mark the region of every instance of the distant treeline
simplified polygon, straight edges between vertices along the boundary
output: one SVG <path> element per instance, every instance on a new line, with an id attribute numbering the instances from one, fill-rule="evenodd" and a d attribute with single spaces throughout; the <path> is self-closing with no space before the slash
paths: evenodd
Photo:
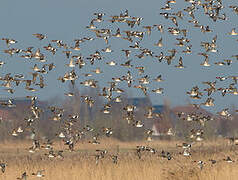
<path id="1" fill-rule="evenodd" d="M 79 135 L 82 140 L 88 139 L 93 136 L 106 137 L 103 131 L 104 128 L 111 128 L 113 132 L 111 136 L 112 137 L 122 141 L 130 141 L 146 139 L 148 136 L 147 131 L 156 128 L 161 134 L 166 135 L 167 131 L 171 128 L 175 135 L 167 138 L 168 139 L 185 139 L 189 141 L 192 130 L 202 129 L 204 133 L 204 139 L 215 138 L 219 135 L 228 137 L 229 136 L 238 136 L 238 119 L 236 115 L 230 120 L 215 117 L 214 120 L 206 122 L 205 126 L 201 126 L 196 122 L 188 122 L 185 120 L 178 119 L 177 115 L 171 109 L 167 101 L 164 102 L 164 107 L 162 112 L 158 113 L 152 118 L 147 118 L 148 108 L 153 106 L 149 97 L 143 98 L 143 101 L 138 103 L 134 115 L 134 120 L 143 122 L 144 126 L 140 128 L 134 126 L 125 119 L 126 113 L 123 109 L 125 106 L 132 103 L 126 94 L 120 97 L 122 101 L 117 103 L 113 101 L 109 103 L 110 107 L 110 113 L 104 113 L 103 110 L 106 101 L 100 95 L 99 88 L 93 88 L 85 89 L 82 93 L 76 88 L 71 87 L 70 91 L 74 93 L 74 97 L 66 97 L 63 99 L 56 97 L 51 99 L 41 107 L 42 111 L 39 118 L 34 120 L 30 125 L 31 111 L 29 105 L 23 106 L 17 106 L 9 110 L 9 119 L 2 119 L 1 122 L 0 140 L 15 139 L 22 139 L 29 138 L 32 133 L 34 133 L 36 138 L 57 139 L 58 134 L 65 131 L 65 127 L 70 126 L 72 132 Z M 49 107 L 53 107 L 55 106 L 64 109 L 61 119 L 57 121 L 52 120 L 53 113 L 51 111 Z M 92 97 L 94 101 L 92 108 L 82 100 L 85 95 Z M 17 130 L 20 127 L 25 131 L 16 137 L 12 136 L 13 130 Z M 73 115 L 77 115 L 80 117 L 71 122 L 69 121 L 69 117 Z M 87 126 L 89 126 L 94 129 L 93 131 L 84 133 Z M 72 127 L 69 123 L 73 123 Z"/>

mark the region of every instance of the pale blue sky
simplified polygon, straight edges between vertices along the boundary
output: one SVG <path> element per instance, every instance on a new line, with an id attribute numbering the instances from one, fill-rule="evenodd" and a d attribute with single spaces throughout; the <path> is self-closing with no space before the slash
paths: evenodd
<path id="1" fill-rule="evenodd" d="M 63 0 L 43 0 L 39 1 L 31 0 L 6 0 L 1 2 L 0 11 L 1 31 L 0 38 L 4 37 L 16 39 L 19 43 L 10 46 L 24 49 L 31 46 L 38 47 L 42 47 L 48 44 L 51 39 L 60 39 L 73 46 L 73 39 L 85 37 L 95 37 L 95 34 L 85 28 L 89 23 L 93 17 L 94 12 L 106 12 L 105 21 L 101 24 L 94 23 L 100 28 L 107 27 L 115 31 L 119 26 L 121 30 L 131 30 L 126 24 L 111 24 L 106 21 L 112 15 L 118 15 L 126 9 L 128 9 L 131 16 L 143 17 L 144 19 L 139 27 L 134 29 L 141 30 L 143 25 L 163 24 L 165 28 L 165 33 L 163 34 L 153 30 L 151 37 L 146 35 L 141 45 L 152 50 L 155 54 L 159 55 L 161 51 L 168 55 L 167 50 L 175 48 L 180 51 L 185 50 L 185 48 L 181 48 L 174 45 L 176 37 L 182 37 L 169 35 L 166 28 L 171 27 L 175 27 L 171 22 L 158 14 L 164 10 L 159 9 L 167 2 L 154 0 L 148 1 L 135 0 L 127 1 L 99 0 L 101 1 Z M 162 104 L 165 98 L 169 98 L 173 106 L 187 103 L 189 98 L 186 94 L 193 86 L 197 85 L 202 89 L 208 87 L 200 82 L 205 81 L 214 81 L 216 76 L 238 75 L 237 71 L 238 63 L 231 55 L 237 54 L 237 37 L 226 35 L 233 27 L 238 29 L 237 16 L 228 6 L 236 4 L 230 1 L 223 4 L 225 9 L 221 11 L 226 13 L 229 21 L 223 21 L 219 20 L 215 23 L 203 15 L 201 6 L 194 16 L 204 25 L 209 25 L 214 32 L 204 34 L 197 28 L 192 27 L 187 21 L 191 19 L 186 12 L 183 20 L 177 20 L 181 29 L 185 28 L 189 30 L 188 37 L 191 41 L 193 54 L 187 55 L 178 53 L 173 63 L 169 67 L 165 62 L 159 63 L 153 58 L 148 57 L 142 60 L 132 56 L 132 64 L 136 66 L 144 65 L 146 69 L 144 75 L 148 74 L 152 79 L 161 73 L 166 81 L 161 83 L 154 82 L 149 86 L 150 90 L 159 87 L 163 87 L 165 91 L 164 95 L 150 94 L 153 104 Z M 114 59 L 120 64 L 127 61 L 120 49 L 128 49 L 129 43 L 125 41 L 113 38 L 110 42 L 111 46 L 114 51 L 112 55 L 104 55 L 105 59 L 101 62 L 96 62 L 94 66 L 88 65 L 81 70 L 76 71 L 79 77 L 75 84 L 87 79 L 80 74 L 93 70 L 97 67 L 103 68 L 104 74 L 94 75 L 94 78 L 102 81 L 98 84 L 102 87 L 105 86 L 107 81 L 111 81 L 111 76 L 120 76 L 125 75 L 127 69 L 120 67 L 109 67 L 104 63 Z M 63 84 L 55 79 L 71 69 L 63 65 L 69 63 L 60 49 L 53 57 L 49 53 L 46 55 L 49 63 L 54 62 L 57 68 L 45 76 L 47 87 L 38 91 L 37 94 L 41 99 L 47 99 L 56 95 L 63 95 L 67 90 L 69 81 Z M 2 50 L 7 49 L 5 42 L 1 40 L 0 44 L 1 56 L 1 60 L 7 63 L 1 70 L 1 77 L 8 72 L 17 73 L 23 73 L 29 78 L 31 77 L 28 73 L 35 63 L 16 56 L 11 57 L 3 53 Z M 204 51 L 200 46 L 201 41 L 211 42 L 212 38 L 217 34 L 218 35 L 217 44 L 218 53 L 211 53 L 210 59 L 211 67 L 207 68 L 199 65 L 205 59 L 201 56 L 196 54 Z M 211 110 L 219 110 L 232 104 L 238 105 L 236 95 L 228 95 L 222 97 L 220 91 L 211 96 L 215 99 L 216 107 L 206 109 Z M 82 53 L 85 58 L 97 50 L 101 50 L 107 46 L 103 40 L 96 40 L 82 44 Z M 233 59 L 233 63 L 231 67 L 226 66 L 222 67 L 213 65 L 214 62 L 223 60 L 224 59 Z M 177 0 L 177 4 L 171 5 L 174 9 L 171 11 L 175 12 L 190 5 L 181 0 Z M 139 89 L 128 89 L 124 81 L 120 86 L 135 96 L 144 96 Z M 16 89 L 15 96 L 19 97 L 35 93 L 26 93 L 23 85 Z M 40 42 L 31 35 L 34 33 L 39 33 L 46 34 L 49 38 Z M 183 69 L 178 69 L 174 67 L 178 62 L 179 56 L 182 56 L 184 64 L 187 68 Z M 152 45 L 157 42 L 163 36 L 163 42 L 165 46 L 161 49 Z M 228 86 L 231 80 L 226 82 L 218 82 L 216 87 Z M 189 100 L 193 103 L 198 103 L 206 101 L 207 95 L 200 100 Z M 135 79 L 139 78 L 136 70 L 131 70 L 132 74 Z M 13 97 L 4 91 L 0 91 L 2 96 Z M 81 84 L 79 87 L 83 88 Z"/>

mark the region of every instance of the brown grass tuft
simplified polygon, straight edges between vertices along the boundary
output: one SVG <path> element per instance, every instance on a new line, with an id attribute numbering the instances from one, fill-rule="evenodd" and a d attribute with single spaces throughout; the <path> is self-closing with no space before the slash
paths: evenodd
<path id="1" fill-rule="evenodd" d="M 0 144 L 0 162 L 6 162 L 8 166 L 5 173 L 0 173 L 0 179 L 9 180 L 13 180 L 20 176 L 25 170 L 28 175 L 28 179 L 40 179 L 31 175 L 38 170 L 45 170 L 45 180 L 92 180 L 120 180 L 124 179 L 137 180 L 162 180 L 166 179 L 185 180 L 210 180 L 237 179 L 238 168 L 237 147 L 228 146 L 226 142 L 220 141 L 197 143 L 192 149 L 192 157 L 185 157 L 179 153 L 182 152 L 182 148 L 176 148 L 176 144 L 181 143 L 174 141 L 170 142 L 166 141 L 142 142 L 138 142 L 124 143 L 116 141 L 108 141 L 104 140 L 100 145 L 93 145 L 86 143 L 79 143 L 75 148 L 75 152 L 70 152 L 66 150 L 63 151 L 64 158 L 63 160 L 55 158 L 51 159 L 45 155 L 49 150 L 40 150 L 31 155 L 26 148 L 31 146 L 31 142 L 10 142 Z M 138 145 L 147 145 L 156 149 L 157 153 L 153 154 L 144 151 L 140 160 L 135 153 L 135 147 Z M 95 164 L 95 149 L 107 149 L 108 151 L 104 159 L 100 159 L 98 165 Z M 173 158 L 169 161 L 159 155 L 162 150 L 171 152 Z M 201 160 L 205 162 L 204 168 L 200 170 L 197 165 L 197 161 Z M 112 161 L 111 156 L 117 154 L 118 152 L 118 164 L 114 164 Z M 65 147 L 59 142 L 54 145 L 56 151 Z M 236 162 L 230 163 L 226 162 L 222 160 L 229 156 Z M 215 164 L 211 164 L 210 159 L 214 159 L 218 162 Z"/>

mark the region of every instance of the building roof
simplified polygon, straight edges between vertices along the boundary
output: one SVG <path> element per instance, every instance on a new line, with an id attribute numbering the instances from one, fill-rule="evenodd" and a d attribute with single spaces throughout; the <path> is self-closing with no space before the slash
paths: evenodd
<path id="1" fill-rule="evenodd" d="M 10 98 L 13 104 L 17 105 L 21 104 L 22 105 L 30 106 L 31 104 L 31 99 L 24 97 L 18 97 L 14 98 Z M 35 102 L 36 104 L 34 105 L 42 107 L 46 105 L 47 103 L 48 102 L 36 100 Z M 10 99 L 8 98 L 0 98 L 0 102 L 8 101 Z M 8 109 L 8 107 L 6 107 L 0 106 L 0 109 Z"/>
<path id="2" fill-rule="evenodd" d="M 146 104 L 151 103 L 149 98 L 145 97 L 138 97 L 136 98 L 127 98 L 128 103 L 129 103 L 135 106 L 138 106 L 142 104 Z"/>
<path id="3" fill-rule="evenodd" d="M 172 112 L 175 113 L 179 112 L 190 113 L 194 112 L 199 113 L 201 113 L 205 115 L 213 116 L 214 115 L 210 112 L 209 112 L 202 108 L 198 108 L 194 107 L 191 105 L 185 105 L 183 106 L 177 106 L 171 109 Z"/>
<path id="4" fill-rule="evenodd" d="M 164 105 L 155 105 L 153 106 L 154 110 L 153 112 L 155 113 L 159 113 L 163 112 L 164 108 Z"/>

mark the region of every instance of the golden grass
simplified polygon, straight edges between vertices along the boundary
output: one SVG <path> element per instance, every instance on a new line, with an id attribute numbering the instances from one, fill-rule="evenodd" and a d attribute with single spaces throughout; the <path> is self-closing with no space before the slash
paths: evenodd
<path id="1" fill-rule="evenodd" d="M 174 141 L 134 142 L 128 143 L 124 143 L 113 140 L 103 140 L 100 145 L 93 145 L 86 143 L 78 143 L 74 152 L 69 152 L 65 146 L 59 142 L 54 144 L 55 150 L 64 149 L 64 159 L 63 160 L 55 158 L 51 159 L 46 156 L 47 150 L 40 150 L 31 155 L 26 149 L 31 146 L 31 142 L 7 142 L 0 144 L 0 161 L 8 164 L 5 173 L 0 173 L 0 179 L 9 180 L 13 180 L 20 176 L 25 170 L 28 175 L 28 179 L 41 179 L 30 175 L 34 172 L 44 169 L 45 177 L 42 179 L 49 180 L 108 180 L 162 180 L 166 179 L 185 180 L 220 180 L 237 179 L 238 170 L 237 153 L 238 148 L 229 146 L 226 142 L 222 140 L 210 142 L 196 143 L 192 149 L 192 157 L 185 157 L 181 155 L 182 149 L 175 146 L 182 142 Z M 146 145 L 154 148 L 158 151 L 155 155 L 148 152 L 142 153 L 142 159 L 138 158 L 134 150 L 137 145 Z M 96 149 L 108 149 L 108 153 L 103 160 L 101 158 L 97 166 L 95 163 L 95 159 L 94 155 Z M 173 158 L 169 161 L 165 158 L 160 157 L 160 153 L 162 149 L 171 152 Z M 111 155 L 118 153 L 119 159 L 117 164 L 112 163 Z M 204 168 L 200 170 L 195 161 L 198 161 L 201 160 L 205 162 Z M 236 162 L 232 163 L 226 162 L 222 160 L 229 156 Z M 211 164 L 208 159 L 213 159 L 217 160 L 217 164 Z"/>

